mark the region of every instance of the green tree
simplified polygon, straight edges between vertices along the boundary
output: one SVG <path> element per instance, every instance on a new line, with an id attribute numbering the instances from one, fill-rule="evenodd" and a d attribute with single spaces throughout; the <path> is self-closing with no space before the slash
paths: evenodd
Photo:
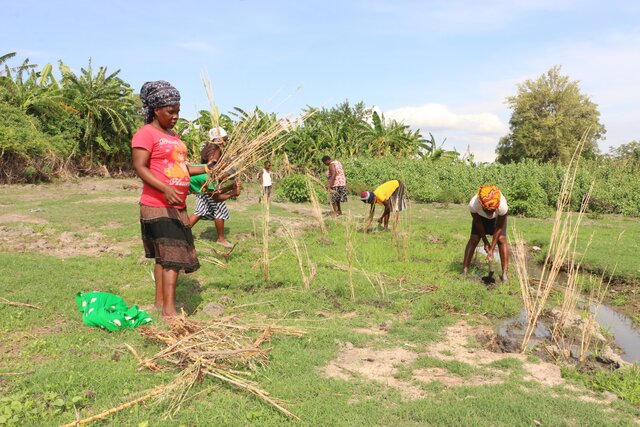
<path id="1" fill-rule="evenodd" d="M 608 156 L 609 157 L 617 161 L 637 167 L 640 166 L 640 141 L 635 140 L 628 143 L 615 147 L 610 148 Z"/>
<path id="2" fill-rule="evenodd" d="M 496 162 L 503 163 L 515 162 L 524 159 L 532 159 L 543 162 L 551 161 L 564 163 L 568 161 L 573 153 L 578 142 L 586 131 L 588 132 L 583 153 L 584 157 L 594 157 L 598 152 L 597 141 L 603 138 L 606 130 L 599 120 L 600 115 L 596 104 L 592 102 L 588 96 L 582 94 L 577 81 L 570 81 L 569 77 L 561 75 L 561 66 L 555 66 L 535 80 L 527 80 L 518 86 L 518 95 L 508 97 L 507 101 L 513 111 L 510 121 L 510 133 L 498 142 Z"/>
<path id="3" fill-rule="evenodd" d="M 625 144 L 623 144 L 617 147 L 611 147 L 609 152 L 609 156 L 617 160 L 629 160 L 637 162 L 640 162 L 640 140 L 635 140 Z"/>
<path id="4" fill-rule="evenodd" d="M 94 73 L 90 59 L 87 69 L 81 67 L 81 73 L 77 75 L 61 61 L 60 68 L 62 75 L 63 94 L 72 108 L 80 117 L 82 121 L 82 131 L 80 149 L 80 153 L 90 157 L 90 162 L 94 163 L 94 155 L 102 162 L 107 163 L 115 157 L 127 157 L 130 140 L 134 131 L 141 122 L 136 103 L 131 87 L 118 76 L 120 69 L 107 75 L 107 67 L 101 67 Z"/>

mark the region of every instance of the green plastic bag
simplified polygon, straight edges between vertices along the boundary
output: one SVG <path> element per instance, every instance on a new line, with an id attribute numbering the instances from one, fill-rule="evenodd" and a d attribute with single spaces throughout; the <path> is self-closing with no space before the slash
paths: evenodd
<path id="1" fill-rule="evenodd" d="M 84 323 L 90 326 L 94 326 L 113 331 L 124 329 L 132 329 L 138 326 L 147 324 L 152 322 L 152 318 L 144 311 L 139 309 L 137 305 L 129 307 L 127 305 L 121 297 L 110 293 L 96 291 L 85 293 L 79 292 L 76 296 L 76 302 L 80 311 L 83 313 L 82 317 Z"/>

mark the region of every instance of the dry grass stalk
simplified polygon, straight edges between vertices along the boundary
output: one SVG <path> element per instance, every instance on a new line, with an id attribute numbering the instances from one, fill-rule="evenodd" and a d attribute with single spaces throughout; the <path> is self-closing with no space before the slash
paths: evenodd
<path id="1" fill-rule="evenodd" d="M 345 225 L 345 253 L 347 261 L 348 282 L 350 291 L 351 300 L 355 302 L 355 290 L 353 280 L 353 275 L 354 263 L 357 262 L 354 242 L 355 226 L 351 212 L 349 211 L 346 218 Z"/>
<path id="2" fill-rule="evenodd" d="M 202 378 L 202 364 L 198 361 L 186 367 L 178 374 L 173 382 L 155 398 L 156 404 L 166 404 L 167 408 L 165 412 L 165 419 L 177 414 L 181 408 L 182 404 L 186 401 L 191 390 Z"/>
<path id="3" fill-rule="evenodd" d="M 124 343 L 125 347 L 131 352 L 138 362 L 140 366 L 138 370 L 145 368 L 154 371 L 159 371 L 164 369 L 164 367 L 153 362 L 148 362 L 140 356 L 138 352 L 130 345 L 128 343 Z"/>
<path id="4" fill-rule="evenodd" d="M 304 332 L 297 329 L 277 325 L 259 326 L 237 324 L 233 316 L 223 318 L 208 322 L 196 322 L 182 316 L 171 319 L 169 330 L 162 330 L 154 326 L 140 330 L 143 335 L 166 346 L 162 351 L 144 361 L 144 365 L 150 362 L 162 361 L 181 369 L 183 374 L 176 381 L 173 386 L 173 398 L 170 402 L 170 412 L 178 410 L 196 380 L 202 375 L 210 376 L 248 392 L 256 396 L 277 409 L 288 417 L 297 418 L 256 384 L 246 379 L 257 367 L 266 364 L 268 349 L 259 349 L 259 345 L 275 333 L 299 336 Z M 253 343 L 246 333 L 253 330 L 261 330 L 262 334 Z"/>
<path id="5" fill-rule="evenodd" d="M 311 281 L 314 279 L 317 271 L 316 265 L 311 260 L 309 256 L 307 247 L 304 241 L 299 241 L 297 240 L 293 231 L 282 222 L 282 227 L 284 231 L 284 238 L 295 257 L 300 271 L 301 276 L 305 289 L 309 289 Z"/>
<path id="6" fill-rule="evenodd" d="M 522 352 L 526 351 L 537 325 L 538 320 L 544 309 L 548 298 L 555 284 L 559 272 L 566 262 L 575 262 L 569 258 L 578 236 L 579 228 L 590 199 L 593 183 L 583 200 L 577 216 L 569 209 L 578 168 L 578 163 L 589 129 L 581 138 L 567 167 L 558 198 L 555 218 L 551 233 L 549 245 L 542 269 L 540 280 L 534 293 L 529 293 L 530 299 L 528 303 L 531 311 L 527 317 L 527 324 L 521 347 Z M 524 281 L 520 276 L 522 268 L 517 268 L 520 282 Z"/>
<path id="7" fill-rule="evenodd" d="M 283 153 L 282 158 L 282 169 L 283 177 L 288 176 L 290 175 L 292 171 L 291 164 L 288 157 L 286 153 Z"/>
<path id="8" fill-rule="evenodd" d="M 552 340 L 561 348 L 568 348 L 564 343 L 563 333 L 567 321 L 574 312 L 578 302 L 580 294 L 582 290 L 578 280 L 584 254 L 580 261 L 576 263 L 577 255 L 576 249 L 577 245 L 577 238 L 574 242 L 572 254 L 570 256 L 566 284 L 563 290 L 563 298 L 559 313 L 555 320 L 552 335 Z M 593 239 L 593 233 L 584 252 L 590 247 Z"/>
<path id="9" fill-rule="evenodd" d="M 604 272 L 596 282 L 592 284 L 587 301 L 587 306 L 585 310 L 585 320 L 582 325 L 580 348 L 580 353 L 579 357 L 581 362 L 585 361 L 586 355 L 590 345 L 593 334 L 596 328 L 596 316 L 610 286 L 613 275 L 613 272 L 610 276 L 606 284 L 604 284 Z"/>
<path id="10" fill-rule="evenodd" d="M 264 282 L 269 282 L 270 264 L 269 239 L 270 213 L 270 207 L 269 202 L 266 197 L 262 197 L 262 258 L 261 263 Z"/>
<path id="11" fill-rule="evenodd" d="M 322 208 L 319 202 L 318 196 L 314 187 L 314 179 L 308 172 L 306 175 L 306 184 L 309 196 L 310 201 L 312 205 L 312 209 L 313 215 L 320 227 L 320 229 L 324 238 L 328 238 L 328 230 L 323 217 L 322 212 Z"/>
<path id="12" fill-rule="evenodd" d="M 59 427 L 72 427 L 90 423 L 108 418 L 111 415 L 131 407 L 148 400 L 158 395 L 166 390 L 168 386 L 158 386 L 149 390 L 144 396 L 123 404 L 119 406 L 100 413 L 85 419 L 80 419 Z"/>
<path id="13" fill-rule="evenodd" d="M 229 178 L 241 174 L 247 169 L 267 158 L 285 143 L 285 139 L 280 137 L 283 133 L 304 122 L 313 112 L 309 112 L 293 121 L 271 117 L 265 115 L 256 110 L 245 117 L 235 127 L 229 136 L 228 140 L 222 148 L 222 154 L 218 161 L 211 170 L 211 177 L 202 187 L 207 188 L 213 180 L 222 177 Z M 211 115 L 214 127 L 218 127 L 217 116 L 217 110 L 209 81 L 203 76 L 203 82 L 211 108 Z"/>
<path id="14" fill-rule="evenodd" d="M 210 80 L 209 80 L 206 72 L 201 72 L 201 80 L 205 89 L 210 106 L 210 113 L 212 128 L 217 128 L 220 132 L 219 121 L 219 110 L 215 102 L 212 89 Z"/>
<path id="15" fill-rule="evenodd" d="M 517 230 L 514 223 L 513 231 L 514 239 L 512 246 L 512 253 L 517 272 L 517 276 L 519 281 L 524 307 L 527 314 L 527 318 L 533 317 L 534 305 L 534 297 L 531 289 L 527 264 L 527 250 L 521 234 Z"/>
<path id="16" fill-rule="evenodd" d="M 35 309 L 40 310 L 42 309 L 42 307 L 26 303 L 11 301 L 4 298 L 0 298 L 0 304 L 8 305 L 10 306 L 23 307 Z"/>
<path id="17" fill-rule="evenodd" d="M 406 261 L 408 257 L 408 251 L 409 233 L 405 231 L 400 231 L 399 232 L 397 228 L 394 234 L 394 238 L 397 256 L 399 261 Z"/>
<path id="18" fill-rule="evenodd" d="M 367 280 L 374 290 L 378 291 L 382 298 L 386 298 L 387 293 L 386 289 L 386 285 L 384 279 L 384 275 L 381 273 L 372 273 L 367 271 L 361 267 L 360 263 L 356 260 L 360 268 L 352 270 L 359 273 Z M 350 270 L 348 264 L 340 262 L 330 258 L 327 259 L 329 266 L 335 269 L 347 272 Z"/>
<path id="19" fill-rule="evenodd" d="M 226 261 L 228 253 L 222 252 L 217 249 L 214 244 L 206 240 L 200 239 L 197 242 L 197 246 L 201 248 L 205 248 L 209 252 L 207 253 L 200 254 L 199 259 L 203 261 L 217 266 L 221 268 L 227 268 L 228 266 L 227 261 Z"/>

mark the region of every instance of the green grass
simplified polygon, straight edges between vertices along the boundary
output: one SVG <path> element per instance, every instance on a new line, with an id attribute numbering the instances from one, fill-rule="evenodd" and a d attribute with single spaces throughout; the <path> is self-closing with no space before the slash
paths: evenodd
<path id="1" fill-rule="evenodd" d="M 268 365 L 255 373 L 254 379 L 303 421 L 290 423 L 277 412 L 248 395 L 207 379 L 195 387 L 195 395 L 173 419 L 163 419 L 163 408 L 147 403 L 114 415 L 102 425 L 132 426 L 147 425 L 279 426 L 285 424 L 319 426 L 400 425 L 460 425 L 531 426 L 535 419 L 545 425 L 631 425 L 638 408 L 625 401 L 617 401 L 609 414 L 605 406 L 580 402 L 570 396 L 553 397 L 547 388 L 523 381 L 518 360 L 506 358 L 487 367 L 512 373 L 503 383 L 489 386 L 448 388 L 437 382 L 419 384 L 428 397 L 411 401 L 394 388 L 362 379 L 347 381 L 325 377 L 321 368 L 337 356 L 341 342 L 351 342 L 355 347 L 420 349 L 441 338 L 443 329 L 462 318 L 471 324 L 512 316 L 520 311 L 518 284 L 513 273 L 510 282 L 489 291 L 477 281 L 487 267 L 478 262 L 469 278 L 460 277 L 462 251 L 470 230 L 469 217 L 464 206 L 436 207 L 416 204 L 403 214 L 402 224 L 410 233 L 407 261 L 398 261 L 390 233 L 357 234 L 355 248 L 362 269 L 382 274 L 388 296 L 384 297 L 357 271 L 354 276 L 356 300 L 350 301 L 346 272 L 332 267 L 328 258 L 344 263 L 344 230 L 341 220 L 328 220 L 330 243 L 324 242 L 313 227 L 301 234 L 319 271 L 308 292 L 304 290 L 295 262 L 284 241 L 278 237 L 279 220 L 315 224 L 303 206 L 273 205 L 271 255 L 284 254 L 272 262 L 270 283 L 264 283 L 260 269 L 253 267 L 262 249 L 252 233 L 260 221 L 260 208 L 250 188 L 247 196 L 255 204 L 230 202 L 232 219 L 227 222 L 229 240 L 242 237 L 225 270 L 204 262 L 198 273 L 180 277 L 177 300 L 193 318 L 206 319 L 200 311 L 208 302 L 224 302 L 227 311 L 248 320 L 281 319 L 282 323 L 307 329 L 303 338 L 273 337 Z M 6 299 L 39 305 L 42 311 L 0 304 L 0 425 L 58 425 L 75 419 L 74 405 L 85 417 L 134 399 L 142 391 L 172 380 L 174 373 L 138 372 L 136 360 L 123 346 L 127 342 L 144 355 L 154 354 L 160 347 L 143 339 L 136 331 L 111 333 L 83 326 L 74 299 L 76 292 L 98 290 L 116 293 L 129 303 L 148 304 L 153 301 L 152 264 L 138 262 L 141 254 L 137 205 L 125 201 L 136 193 L 100 180 L 38 187 L 1 187 L 0 215 L 19 215 L 47 220 L 46 224 L 24 224 L 55 236 L 67 230 L 82 237 L 99 230 L 108 244 L 132 242 L 130 254 L 109 253 L 58 258 L 46 253 L 0 251 L 0 296 Z M 410 380 L 413 369 L 437 366 L 459 376 L 488 375 L 488 371 L 464 363 L 420 356 L 413 364 L 398 366 L 397 379 Z M 622 239 L 638 248 L 631 237 L 640 227 L 637 222 L 607 217 L 591 224 L 589 228 L 610 237 L 618 235 L 621 227 L 628 229 Z M 550 222 L 518 219 L 518 228 L 543 244 Z M 385 336 L 356 333 L 353 328 L 372 328 L 387 320 L 393 323 Z M 198 239 L 211 239 L 214 235 L 212 222 L 203 221 L 193 230 Z M 618 269 L 633 278 L 636 265 L 621 254 Z M 593 240 L 592 249 L 604 254 L 613 247 L 611 239 Z M 366 208 L 352 199 L 344 208 L 362 216 Z M 116 203 L 83 203 L 89 199 L 115 198 Z M 9 230 L 17 229 L 22 221 L 0 223 Z"/>

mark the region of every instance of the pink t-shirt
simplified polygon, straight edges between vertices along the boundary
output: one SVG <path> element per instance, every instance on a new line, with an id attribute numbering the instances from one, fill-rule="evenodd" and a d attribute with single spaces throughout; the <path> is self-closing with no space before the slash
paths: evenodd
<path id="1" fill-rule="evenodd" d="M 180 205 L 172 205 L 168 203 L 163 193 L 144 183 L 140 203 L 147 206 L 156 207 L 170 207 L 182 209 L 186 207 L 185 202 L 189 188 L 190 177 L 186 162 L 187 154 L 187 148 L 178 136 L 174 136 L 157 129 L 148 123 L 138 130 L 132 139 L 132 147 L 145 149 L 151 153 L 149 168 L 153 174 L 164 183 L 182 192 Z"/>
<path id="2" fill-rule="evenodd" d="M 346 186 L 346 179 L 342 165 L 339 161 L 333 160 L 330 164 L 334 165 L 335 175 L 333 183 L 329 183 L 331 187 Z M 330 172 L 327 170 L 327 177 L 330 177 Z"/>

